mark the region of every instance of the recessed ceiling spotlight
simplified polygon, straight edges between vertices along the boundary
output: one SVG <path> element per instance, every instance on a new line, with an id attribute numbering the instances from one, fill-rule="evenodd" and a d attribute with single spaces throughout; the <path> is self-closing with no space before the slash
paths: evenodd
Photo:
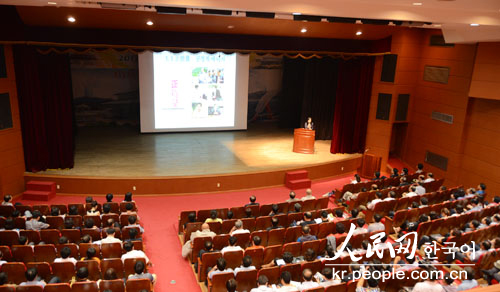
<path id="1" fill-rule="evenodd" d="M 49 2 L 46 4 L 51 5 L 57 5 L 57 3 L 55 2 Z"/>
<path id="2" fill-rule="evenodd" d="M 145 23 L 149 26 L 152 26 L 154 23 L 150 20 L 149 20 Z"/>
<path id="3" fill-rule="evenodd" d="M 421 2 L 413 2 L 412 4 L 415 6 L 421 6 L 424 4 Z"/>
<path id="4" fill-rule="evenodd" d="M 307 29 L 306 28 L 302 28 L 300 32 L 302 33 L 306 33 L 307 31 Z"/>
<path id="5" fill-rule="evenodd" d="M 72 16 L 69 16 L 67 19 L 68 21 L 73 23 L 74 22 L 77 20 Z"/>
<path id="6" fill-rule="evenodd" d="M 357 31 L 356 34 L 358 36 L 362 35 L 362 32 L 361 31 Z"/>
<path id="7" fill-rule="evenodd" d="M 236 27 L 233 25 L 228 25 L 227 27 L 228 29 L 232 29 Z"/>
<path id="8" fill-rule="evenodd" d="M 480 25 L 476 23 L 472 23 L 471 22 L 470 26 L 476 27 Z"/>
<path id="9" fill-rule="evenodd" d="M 301 13 L 299 12 L 293 12 L 292 15 L 301 15 Z"/>

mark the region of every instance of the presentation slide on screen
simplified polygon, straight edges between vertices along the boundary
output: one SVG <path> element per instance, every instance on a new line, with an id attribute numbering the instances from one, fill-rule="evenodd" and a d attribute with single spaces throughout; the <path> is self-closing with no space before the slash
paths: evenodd
<path id="1" fill-rule="evenodd" d="M 188 52 L 174 53 L 166 51 L 157 53 L 147 52 L 139 54 L 139 60 L 141 115 L 141 132 L 201 131 L 246 129 L 248 94 L 248 56 L 233 54 L 216 53 L 212 54 L 202 52 L 194 54 Z"/>

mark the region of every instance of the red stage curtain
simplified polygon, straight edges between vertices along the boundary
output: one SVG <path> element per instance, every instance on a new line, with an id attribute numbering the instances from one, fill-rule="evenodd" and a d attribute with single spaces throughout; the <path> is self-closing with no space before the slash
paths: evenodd
<path id="1" fill-rule="evenodd" d="M 359 59 L 340 62 L 339 67 L 335 109 L 331 147 L 331 153 L 363 153 L 365 147 L 367 126 L 369 111 L 374 63 L 374 57 L 364 57 Z"/>
<path id="2" fill-rule="evenodd" d="M 71 76 L 69 59 L 68 55 L 56 54 L 42 55 L 36 52 L 35 48 L 26 46 L 14 46 L 14 57 L 19 104 L 26 170 L 35 172 L 52 168 L 72 168 L 74 164 L 74 148 L 73 125 L 72 96 Z"/>

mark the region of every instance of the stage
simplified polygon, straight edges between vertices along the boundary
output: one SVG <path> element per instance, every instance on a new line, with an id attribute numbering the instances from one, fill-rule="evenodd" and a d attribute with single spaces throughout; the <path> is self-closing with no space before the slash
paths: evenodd
<path id="1" fill-rule="evenodd" d="M 107 187 L 116 191 L 130 190 L 139 193 L 175 193 L 230 190 L 279 185 L 284 182 L 282 177 L 287 170 L 302 169 L 310 169 L 310 179 L 316 179 L 328 177 L 355 170 L 359 166 L 361 154 L 330 154 L 330 141 L 315 141 L 315 154 L 301 154 L 292 152 L 293 140 L 293 129 L 280 129 L 273 124 L 265 124 L 251 125 L 247 131 L 141 134 L 137 129 L 124 127 L 79 128 L 76 138 L 75 164 L 73 169 L 48 170 L 36 173 L 26 173 L 26 179 L 57 180 L 61 185 L 61 189 L 66 188 L 64 192 L 75 193 L 74 188 L 67 188 L 70 181 L 74 184 L 83 180 L 100 180 L 93 186 L 84 186 L 85 193 L 105 193 L 105 186 L 97 187 L 105 180 L 115 183 L 119 181 L 127 185 Z M 142 179 L 156 182 L 154 187 L 139 186 Z M 207 183 L 197 188 L 192 185 L 194 179 Z M 254 181 L 249 181 L 249 175 L 254 175 Z M 161 186 L 162 183 L 170 182 L 168 186 Z"/>

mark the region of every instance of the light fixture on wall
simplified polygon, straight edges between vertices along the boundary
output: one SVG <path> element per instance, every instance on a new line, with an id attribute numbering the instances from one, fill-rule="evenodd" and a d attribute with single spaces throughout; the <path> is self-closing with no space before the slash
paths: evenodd
<path id="1" fill-rule="evenodd" d="M 300 32 L 302 33 L 306 33 L 307 31 L 307 29 L 306 28 L 302 28 Z"/>
<path id="2" fill-rule="evenodd" d="M 73 23 L 77 20 L 72 16 L 69 16 L 67 19 L 69 22 Z"/>
<path id="3" fill-rule="evenodd" d="M 149 20 L 145 23 L 149 26 L 152 26 L 154 23 L 150 20 Z"/>

